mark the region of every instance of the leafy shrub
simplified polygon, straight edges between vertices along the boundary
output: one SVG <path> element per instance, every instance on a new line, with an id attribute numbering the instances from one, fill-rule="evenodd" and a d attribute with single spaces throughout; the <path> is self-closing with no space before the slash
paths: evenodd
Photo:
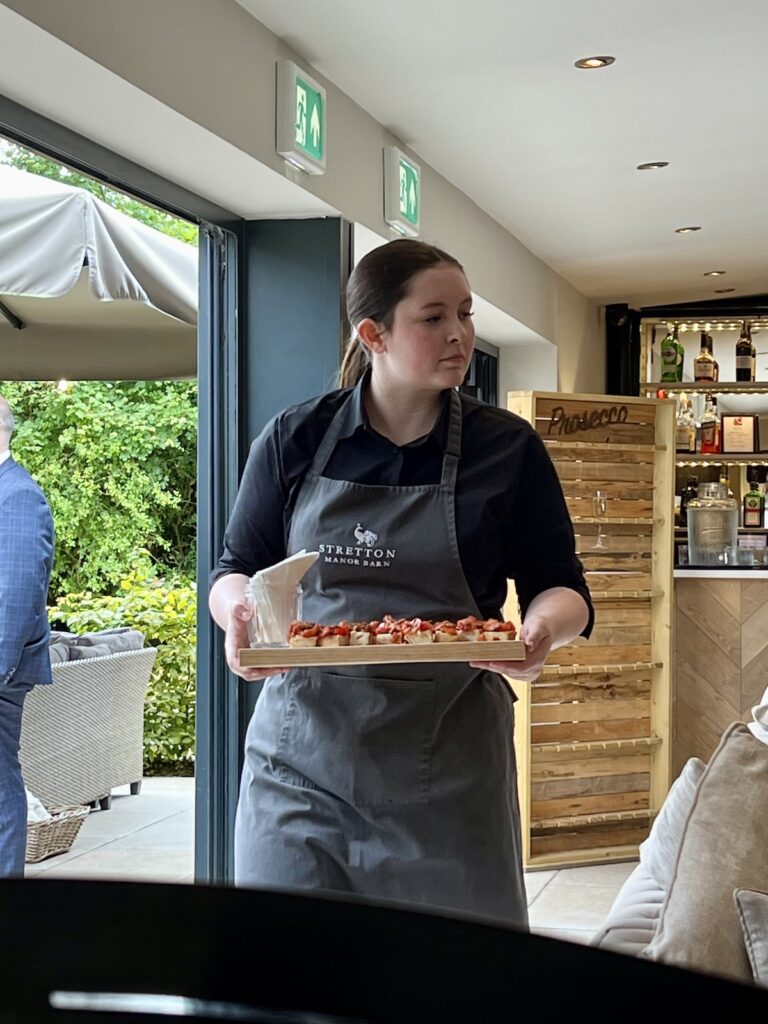
<path id="1" fill-rule="evenodd" d="M 197 387 L 194 381 L 72 382 L 68 390 L 59 392 L 54 382 L 1 382 L 0 390 L 13 409 L 18 425 L 13 440 L 13 454 L 40 484 L 50 503 L 56 529 L 56 547 L 50 597 L 76 592 L 110 593 L 119 586 L 134 550 L 147 549 L 163 572 L 176 572 L 188 578 L 195 572 L 195 538 Z"/>
<path id="2" fill-rule="evenodd" d="M 157 656 L 149 684 L 145 707 L 144 763 L 148 774 L 175 763 L 180 771 L 185 764 L 190 768 L 194 760 L 195 723 L 195 662 L 196 594 L 193 580 L 159 578 L 145 551 L 134 557 L 131 570 L 124 576 L 115 595 L 96 595 L 88 591 L 63 595 L 49 611 L 51 621 L 64 623 L 69 630 L 78 633 L 128 626 L 144 633 L 147 644 L 157 648 Z"/>

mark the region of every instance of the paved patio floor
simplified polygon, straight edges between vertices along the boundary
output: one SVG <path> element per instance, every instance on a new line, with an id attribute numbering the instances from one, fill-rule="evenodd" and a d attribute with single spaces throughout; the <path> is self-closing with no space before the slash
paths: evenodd
<path id="1" fill-rule="evenodd" d="M 111 809 L 107 811 L 95 810 L 89 814 L 69 852 L 26 867 L 26 877 L 57 878 L 118 878 L 123 880 L 193 882 L 194 812 L 194 778 L 144 778 L 140 795 L 131 796 L 128 785 L 114 790 Z"/>

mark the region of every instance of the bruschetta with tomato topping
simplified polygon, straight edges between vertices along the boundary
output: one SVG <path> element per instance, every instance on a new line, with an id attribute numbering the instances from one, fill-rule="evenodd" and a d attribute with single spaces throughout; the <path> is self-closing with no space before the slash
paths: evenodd
<path id="1" fill-rule="evenodd" d="M 291 624 L 288 641 L 291 647 L 317 647 L 320 635 L 321 627 L 315 623 L 298 621 Z"/>
<path id="2" fill-rule="evenodd" d="M 487 641 L 507 641 L 514 640 L 516 636 L 516 628 L 514 624 L 510 622 L 490 619 L 483 622 L 482 640 Z"/>
<path id="3" fill-rule="evenodd" d="M 343 622 L 337 625 L 322 626 L 320 630 L 320 634 L 318 642 L 318 647 L 336 647 L 349 646 L 350 640 L 351 629 L 348 623 Z"/>
<path id="4" fill-rule="evenodd" d="M 434 643 L 435 633 L 434 625 L 428 620 L 417 618 L 405 621 L 402 628 L 403 635 L 406 643 L 414 644 Z"/>

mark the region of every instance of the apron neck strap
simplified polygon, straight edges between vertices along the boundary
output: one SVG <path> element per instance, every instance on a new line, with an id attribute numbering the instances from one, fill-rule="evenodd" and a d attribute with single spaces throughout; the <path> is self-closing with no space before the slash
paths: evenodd
<path id="1" fill-rule="evenodd" d="M 450 395 L 450 408 L 448 429 L 445 452 L 443 462 L 441 485 L 453 489 L 455 486 L 458 468 L 458 463 L 461 452 L 462 426 L 462 414 L 461 401 L 457 391 L 451 388 Z"/>
<path id="2" fill-rule="evenodd" d="M 456 480 L 459 456 L 461 452 L 462 418 L 461 400 L 457 392 L 451 388 L 449 420 L 445 452 L 443 462 L 441 485 L 453 487 Z M 353 391 L 334 416 L 317 450 L 309 472 L 318 475 L 322 475 L 337 443 L 348 402 L 353 400 Z"/>

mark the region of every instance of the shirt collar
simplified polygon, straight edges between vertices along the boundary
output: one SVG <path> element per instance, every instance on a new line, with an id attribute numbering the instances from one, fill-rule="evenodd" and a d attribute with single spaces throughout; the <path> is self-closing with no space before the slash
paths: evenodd
<path id="1" fill-rule="evenodd" d="M 0 465 L 2 465 L 5 461 L 11 457 L 11 453 L 9 449 L 3 452 L 0 452 Z"/>
<path id="2" fill-rule="evenodd" d="M 339 440 L 351 437 L 358 429 L 367 429 L 374 433 L 369 425 L 364 403 L 364 397 L 371 371 L 368 368 L 358 383 L 351 392 L 350 397 L 342 412 L 342 423 L 338 436 Z M 430 433 L 420 440 L 434 439 L 442 451 L 445 449 L 448 425 L 448 415 L 450 407 L 450 390 L 445 390 L 442 394 L 442 409 Z"/>

